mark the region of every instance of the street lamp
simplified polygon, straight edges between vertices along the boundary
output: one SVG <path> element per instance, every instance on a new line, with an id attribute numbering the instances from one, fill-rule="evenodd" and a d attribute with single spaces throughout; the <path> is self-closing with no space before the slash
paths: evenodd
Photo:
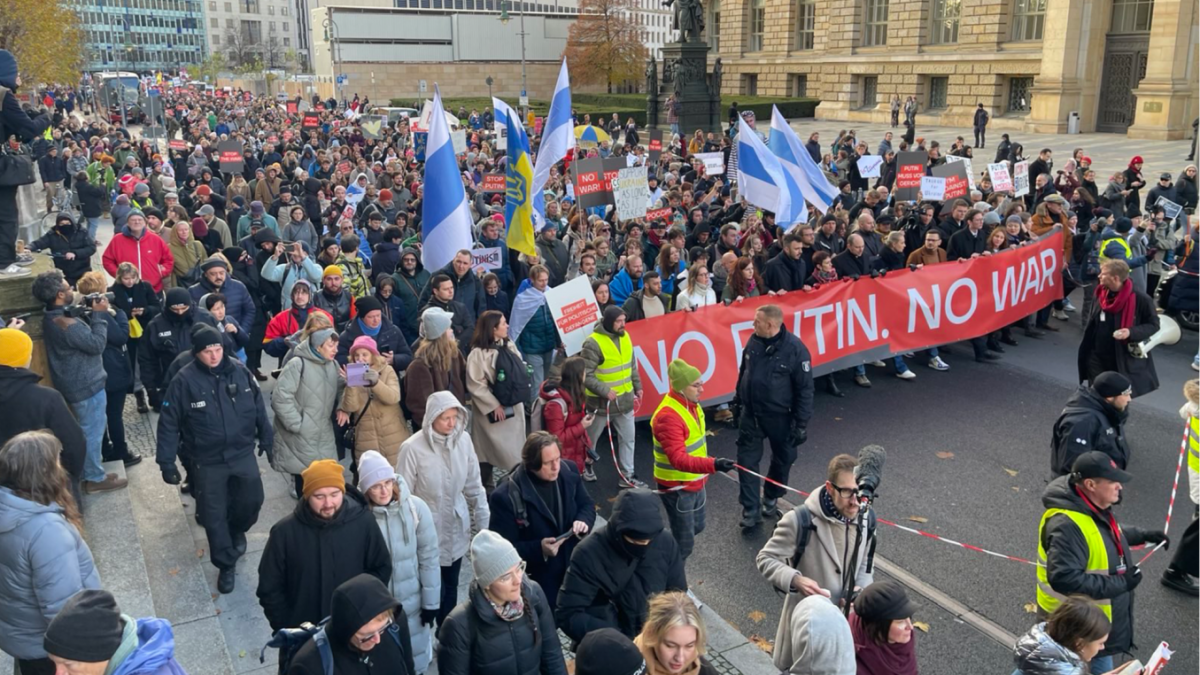
<path id="1" fill-rule="evenodd" d="M 120 64 L 118 63 L 116 80 L 120 94 L 119 101 L 120 99 L 122 127 L 128 130 L 128 124 L 125 97 L 125 88 L 124 83 L 121 77 L 119 68 Z M 126 43 L 124 47 L 132 68 L 134 45 L 131 43 Z"/>
<path id="2" fill-rule="evenodd" d="M 522 95 L 527 98 L 526 48 L 525 38 L 527 34 L 525 31 L 524 18 L 524 0 L 521 0 L 520 23 L 520 31 L 518 34 L 521 39 L 521 57 Z M 502 0 L 501 5 L 501 11 L 499 19 L 502 25 L 507 25 L 509 19 L 508 8 L 509 2 Z M 523 116 L 528 114 L 528 103 L 521 107 Z"/>
<path id="3" fill-rule="evenodd" d="M 330 43 L 331 32 L 332 30 L 332 45 L 330 49 L 330 57 L 333 63 L 335 80 L 339 100 L 343 99 L 342 92 L 341 76 L 339 72 L 341 59 L 340 54 L 340 44 L 338 32 L 338 27 L 332 16 L 332 10 L 329 11 L 322 23 L 324 29 L 325 41 Z"/>

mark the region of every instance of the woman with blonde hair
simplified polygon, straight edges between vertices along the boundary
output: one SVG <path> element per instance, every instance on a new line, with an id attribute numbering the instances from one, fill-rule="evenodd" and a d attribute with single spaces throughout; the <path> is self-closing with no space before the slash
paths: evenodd
<path id="1" fill-rule="evenodd" d="M 164 284 L 164 288 L 171 288 L 178 287 L 187 288 L 199 281 L 200 277 L 200 263 L 204 261 L 207 255 L 205 248 L 200 242 L 193 237 L 193 231 L 191 223 L 184 221 L 176 223 L 169 231 L 167 242 L 174 261 L 172 272 Z M 203 219 L 198 219 L 203 226 Z"/>
<path id="2" fill-rule="evenodd" d="M 82 518 L 71 491 L 69 477 L 59 460 L 63 447 L 50 431 L 39 430 L 17 434 L 0 448 L 0 569 L 6 570 L 0 579 L 0 649 L 14 657 L 21 672 L 27 675 L 53 675 L 56 667 L 44 650 L 43 637 L 50 622 L 72 596 L 83 589 L 101 589 L 101 582 L 88 547 L 82 537 Z"/>
<path id="3" fill-rule="evenodd" d="M 405 371 L 404 386 L 404 400 L 412 419 L 414 431 L 420 429 L 424 423 L 427 400 L 431 394 L 440 391 L 450 391 L 459 402 L 467 400 L 466 364 L 453 333 L 451 326 L 452 315 L 437 307 L 430 307 L 421 314 L 420 327 L 422 338 L 418 341 L 413 360 Z"/>
<path id="4" fill-rule="evenodd" d="M 682 590 L 657 594 L 650 598 L 642 631 L 634 640 L 646 661 L 648 675 L 716 675 L 717 671 L 703 656 L 706 651 L 706 627 L 695 604 Z"/>

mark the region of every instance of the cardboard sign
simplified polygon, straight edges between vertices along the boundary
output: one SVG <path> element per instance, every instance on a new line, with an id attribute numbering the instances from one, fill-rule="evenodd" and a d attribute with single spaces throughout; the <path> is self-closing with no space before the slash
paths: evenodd
<path id="1" fill-rule="evenodd" d="M 928 201 L 943 201 L 945 197 L 946 179 L 942 177 L 928 176 L 923 176 L 921 180 L 920 192 L 923 200 Z"/>
<path id="2" fill-rule="evenodd" d="M 353 166 L 349 160 L 341 160 L 337 165 L 337 170 L 342 173 L 349 175 L 353 167 Z"/>
<path id="3" fill-rule="evenodd" d="M 880 171 L 883 160 L 883 157 L 876 155 L 865 155 L 858 158 L 856 162 L 860 175 L 865 178 L 876 178 L 880 177 Z"/>
<path id="4" fill-rule="evenodd" d="M 287 101 L 285 106 L 287 115 L 294 115 L 298 113 L 298 102 L 293 100 L 294 101 Z"/>
<path id="5" fill-rule="evenodd" d="M 642 166 L 620 169 L 616 178 L 613 182 L 614 196 L 618 219 L 622 221 L 635 219 L 644 217 L 650 195 L 647 178 L 647 168 Z"/>
<path id="6" fill-rule="evenodd" d="M 649 165 L 656 168 L 661 157 L 662 151 L 662 140 L 663 134 L 662 130 L 656 129 L 650 129 L 647 133 L 647 152 Z"/>
<path id="7" fill-rule="evenodd" d="M 721 175 L 725 173 L 724 160 L 724 156 L 722 152 L 713 152 L 709 153 L 696 153 L 691 156 L 704 162 L 706 176 L 712 176 Z"/>
<path id="8" fill-rule="evenodd" d="M 320 125 L 320 118 L 318 114 L 314 112 L 304 113 L 302 124 L 302 128 L 307 129 L 317 129 Z"/>
<path id="9" fill-rule="evenodd" d="M 966 166 L 966 174 L 969 190 L 975 190 L 976 188 L 973 171 L 972 159 L 968 157 L 962 157 L 955 155 L 947 155 L 946 157 L 947 163 L 960 163 Z"/>
<path id="10" fill-rule="evenodd" d="M 670 206 L 658 209 L 650 210 L 646 212 L 644 217 L 647 222 L 660 219 L 669 221 L 672 218 L 673 210 Z"/>
<path id="11" fill-rule="evenodd" d="M 426 151 L 428 140 L 428 132 L 412 132 L 413 142 L 414 159 L 419 162 L 424 162 L 426 158 Z"/>
<path id="12" fill-rule="evenodd" d="M 1029 194 L 1030 190 L 1029 165 L 1027 161 L 1015 163 L 1013 173 L 1014 196 L 1023 196 Z"/>
<path id="13" fill-rule="evenodd" d="M 573 165 L 575 172 L 573 184 L 575 197 L 580 208 L 585 209 L 608 204 L 611 193 L 604 178 L 603 164 L 599 158 L 587 158 L 578 161 Z"/>
<path id="14" fill-rule="evenodd" d="M 584 341 L 593 331 L 596 323 L 600 318 L 600 311 L 591 285 L 586 276 L 581 275 L 563 284 L 548 289 L 545 294 L 545 298 L 567 355 L 571 356 L 581 352 Z"/>
<path id="15" fill-rule="evenodd" d="M 168 145 L 170 149 L 183 151 L 187 150 L 187 141 L 180 139 L 172 139 L 168 141 Z"/>
<path id="16" fill-rule="evenodd" d="M 482 192 L 493 193 L 502 193 L 506 192 L 506 175 L 502 173 L 491 173 L 489 174 L 484 174 L 481 186 Z"/>
<path id="17" fill-rule="evenodd" d="M 1013 181 L 1008 169 L 1007 163 L 1001 161 L 1000 163 L 988 164 L 988 171 L 992 186 L 993 192 L 1011 192 L 1013 189 Z"/>
<path id="18" fill-rule="evenodd" d="M 477 248 L 471 251 L 473 260 L 473 270 L 486 272 L 499 269 L 503 266 L 503 262 L 501 258 L 501 253 L 502 249 L 500 247 Z"/>
<path id="19" fill-rule="evenodd" d="M 925 175 L 925 165 L 928 158 L 927 154 L 922 152 L 909 151 L 899 153 L 897 159 L 897 174 L 895 184 L 894 197 L 899 201 L 916 201 L 918 192 L 921 187 L 921 180 Z"/>
<path id="20" fill-rule="evenodd" d="M 466 131 L 461 129 L 456 131 L 452 131 L 450 134 L 453 150 L 455 155 L 464 154 L 467 150 L 467 146 Z"/>
<path id="21" fill-rule="evenodd" d="M 1183 207 L 1179 204 L 1160 196 L 1155 203 L 1154 206 L 1159 206 L 1163 207 L 1166 219 L 1172 221 L 1176 219 L 1183 210 Z"/>
<path id="22" fill-rule="evenodd" d="M 931 175 L 945 179 L 943 195 L 939 201 L 943 200 L 947 201 L 967 196 L 969 192 L 966 167 L 964 163 L 947 163 L 933 167 Z"/>
<path id="23" fill-rule="evenodd" d="M 241 141 L 233 140 L 227 140 L 219 143 L 218 148 L 220 172 L 233 174 L 242 172 L 244 166 L 242 151 L 243 145 Z"/>

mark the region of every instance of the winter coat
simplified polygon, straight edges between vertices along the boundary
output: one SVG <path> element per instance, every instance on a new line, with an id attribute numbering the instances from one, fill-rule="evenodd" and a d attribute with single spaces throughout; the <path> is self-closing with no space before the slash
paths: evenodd
<path id="1" fill-rule="evenodd" d="M 5 412 L 0 417 L 0 447 L 17 434 L 27 431 L 46 429 L 54 433 L 63 446 L 60 462 L 73 479 L 78 481 L 82 474 L 87 445 L 82 429 L 60 392 L 50 387 L 38 384 L 42 376 L 29 369 L 0 366 L 0 409 Z"/>
<path id="2" fill-rule="evenodd" d="M 382 321 L 376 335 L 372 336 L 380 353 L 390 352 L 392 356 L 389 364 L 396 373 L 402 373 L 407 369 L 413 357 L 411 348 L 400 330 L 388 321 Z M 361 319 L 356 319 L 348 323 L 344 330 L 340 334 L 336 359 L 340 364 L 344 365 L 348 362 L 349 350 L 355 339 L 366 334 Z"/>
<path id="3" fill-rule="evenodd" d="M 197 282 L 201 277 L 199 266 L 207 256 L 207 252 L 202 243 L 194 237 L 190 238 L 185 242 L 179 239 L 178 232 L 175 228 L 171 228 L 168 235 L 168 247 L 171 252 L 173 260 L 173 268 L 171 273 L 164 281 L 164 288 L 171 288 L 179 286 L 187 287 Z"/>
<path id="4" fill-rule="evenodd" d="M 189 293 L 198 306 L 199 302 L 204 295 L 212 293 L 222 293 L 225 297 L 227 314 L 235 319 L 240 326 L 249 327 L 255 324 L 255 306 L 250 292 L 245 284 L 235 279 L 229 274 L 221 287 L 215 287 L 207 278 L 202 276 L 199 282 L 189 287 Z"/>
<path id="5" fill-rule="evenodd" d="M 496 378 L 496 364 L 499 348 L 507 349 L 522 364 L 521 357 L 512 341 L 505 340 L 502 345 L 494 344 L 486 349 L 473 348 L 467 358 L 467 385 L 473 411 L 471 434 L 479 461 L 506 470 L 510 469 L 520 462 L 521 448 L 526 438 L 525 403 L 520 402 L 513 406 L 513 414 L 500 422 L 493 422 L 489 415 L 501 405 L 490 389 Z"/>
<path id="6" fill-rule="evenodd" d="M 371 269 L 372 279 L 372 284 L 376 285 L 380 276 L 389 276 L 395 273 L 399 263 L 400 251 L 399 245 L 391 241 L 381 241 L 377 246 L 372 257 L 372 265 Z"/>
<path id="7" fill-rule="evenodd" d="M 1070 398 L 1054 424 L 1051 445 L 1051 474 L 1055 477 L 1070 473 L 1074 461 L 1082 454 L 1092 451 L 1099 451 L 1108 455 L 1122 471 L 1127 467 L 1131 453 L 1125 437 L 1124 425 L 1128 417 L 1128 411 L 1119 411 L 1087 385 L 1080 385 Z"/>
<path id="8" fill-rule="evenodd" d="M 265 262 L 260 273 L 261 279 L 280 284 L 280 297 L 283 309 L 290 309 L 292 303 L 291 292 L 297 280 L 303 278 L 310 282 L 312 289 L 319 289 L 322 281 L 322 268 L 309 256 L 305 257 L 300 265 L 293 264 L 289 258 L 285 261 L 272 256 Z"/>
<path id="9" fill-rule="evenodd" d="M 53 260 L 55 267 L 61 271 L 72 288 L 83 275 L 92 269 L 91 258 L 96 251 L 95 243 L 88 235 L 87 227 L 79 227 L 73 223 L 54 228 L 30 244 L 29 248 L 36 252 L 48 249 L 54 256 Z M 64 257 L 68 253 L 74 253 L 74 259 L 69 260 Z M 70 217 L 60 213 L 56 218 Z"/>
<path id="10" fill-rule="evenodd" d="M 404 322 L 402 329 L 410 344 L 414 342 L 418 335 L 418 322 L 419 318 L 418 309 L 425 305 L 421 299 L 423 290 L 428 286 L 431 274 L 425 270 L 420 260 L 420 252 L 412 248 L 405 248 L 401 253 L 401 257 L 409 252 L 416 255 L 417 261 L 416 266 L 412 274 L 407 273 L 399 265 L 392 276 L 396 283 L 395 295 L 399 297 L 404 304 Z"/>
<path id="11" fill-rule="evenodd" d="M 65 519 L 63 508 L 54 502 L 44 505 L 18 496 L 9 487 L 0 487 L 0 568 L 5 572 L 0 578 L 0 605 L 5 608 L 0 614 L 0 649 L 16 658 L 29 660 L 44 658 L 43 637 L 49 624 L 70 597 L 82 589 L 101 589 L 101 583 L 90 550 L 77 529 Z"/>
<path id="12" fill-rule="evenodd" d="M 1193 237 L 1191 241 L 1191 249 L 1189 254 L 1187 240 L 1180 243 L 1176 248 L 1177 263 L 1181 273 L 1171 285 L 1168 307 L 1172 310 L 1189 310 L 1195 313 L 1200 305 L 1200 287 L 1195 280 L 1200 273 L 1200 246 Z"/>
<path id="13" fill-rule="evenodd" d="M 585 359 L 585 389 L 601 396 L 586 395 L 586 408 L 590 411 L 595 411 L 602 415 L 609 406 L 607 399 L 609 388 L 596 377 L 596 372 L 599 367 L 614 367 L 620 364 L 604 364 L 604 357 L 597 342 L 590 338 L 584 340 L 581 356 Z M 643 391 L 638 368 L 635 360 L 631 367 L 632 390 L 620 395 L 612 403 L 610 412 L 617 414 L 628 414 L 633 411 L 635 395 Z M 619 337 L 605 328 L 602 321 L 597 321 L 593 333 L 607 336 L 618 348 L 620 343 Z"/>
<path id="14" fill-rule="evenodd" d="M 402 444 L 397 471 L 410 485 L 414 494 L 424 500 L 430 507 L 439 541 L 439 566 L 449 566 L 466 555 L 473 530 L 487 529 L 489 524 L 489 509 L 471 436 L 466 433 L 466 410 L 450 393 L 442 391 L 431 394 L 426 404 L 426 411 L 429 423 Z M 447 436 L 436 433 L 430 423 L 449 408 L 458 409 L 458 421 L 453 431 Z M 469 500 L 473 511 L 473 522 L 468 505 Z"/>
<path id="15" fill-rule="evenodd" d="M 1132 383 L 1133 397 L 1136 398 L 1156 390 L 1160 386 L 1155 368 L 1153 352 L 1147 354 L 1146 358 L 1134 358 L 1122 343 L 1118 342 L 1116 346 L 1115 357 L 1118 372 L 1126 376 Z M 1136 305 L 1134 318 L 1126 344 L 1136 344 L 1148 339 L 1161 328 L 1154 302 L 1149 296 L 1134 290 L 1134 299 Z M 1085 327 L 1084 337 L 1079 346 L 1077 363 L 1080 383 L 1087 378 L 1087 366 L 1089 357 L 1096 341 L 1096 331 L 1101 329 L 1100 311 L 1095 311 Z M 1110 316 L 1106 326 L 1115 326 L 1115 318 Z"/>
<path id="16" fill-rule="evenodd" d="M 320 241 L 315 229 L 311 223 L 306 219 L 297 222 L 290 219 L 290 216 L 283 214 L 287 221 L 281 228 L 280 238 L 285 242 L 300 242 L 307 246 L 307 250 L 311 253 L 319 250 Z"/>
<path id="17" fill-rule="evenodd" d="M 799 655 L 799 646 L 793 644 L 794 629 L 791 625 L 796 606 L 808 596 L 793 589 L 792 580 L 799 575 L 813 579 L 824 589 L 831 592 L 835 602 L 840 599 L 843 569 L 848 565 L 851 552 L 849 548 L 855 537 L 853 525 L 825 515 L 820 503 L 821 487 L 813 491 L 803 504 L 788 512 L 780 519 L 771 537 L 757 555 L 756 564 L 761 574 L 780 592 L 786 595 L 775 638 L 774 663 L 780 670 L 789 670 Z M 859 551 L 859 564 L 855 574 L 855 585 L 864 588 L 873 582 L 872 563 L 873 553 L 865 535 Z M 799 535 L 799 508 L 808 510 L 813 529 L 810 533 L 806 548 L 798 563 L 793 561 Z"/>
<path id="18" fill-rule="evenodd" d="M 1096 515 L 1069 482 L 1068 475 L 1052 480 L 1041 496 L 1045 509 L 1056 508 L 1077 512 L 1093 519 L 1106 548 L 1109 566 L 1108 575 L 1086 573 L 1088 550 L 1083 534 L 1070 518 L 1062 514 L 1051 516 L 1042 528 L 1041 543 L 1046 553 L 1046 575 L 1050 587 L 1062 595 L 1080 594 L 1090 598 L 1111 600 L 1112 623 L 1108 639 L 1098 656 L 1127 653 L 1134 647 L 1133 612 L 1133 593 L 1129 588 L 1131 575 L 1117 573 L 1118 564 L 1132 568 L 1138 561 L 1130 547 L 1146 543 L 1142 529 L 1120 524 L 1121 546 L 1125 553 L 1124 559 L 1117 554 L 1117 546 L 1105 511 L 1103 516 Z"/>
<path id="19" fill-rule="evenodd" d="M 448 391 L 460 402 L 469 399 L 466 381 L 466 362 L 460 352 L 456 352 L 449 370 L 432 370 L 424 359 L 415 357 L 405 372 L 404 383 L 404 405 L 411 414 L 414 428 L 420 428 L 424 423 L 427 400 L 434 392 Z"/>
<path id="20" fill-rule="evenodd" d="M 169 382 L 166 375 L 173 360 L 179 355 L 191 350 L 191 329 L 195 323 L 204 323 L 220 330 L 211 314 L 205 310 L 193 306 L 183 317 L 169 310 L 160 313 L 145 326 L 141 345 L 137 354 L 140 378 L 147 389 L 153 390 L 158 389 L 165 390 Z"/>
<path id="21" fill-rule="evenodd" d="M 453 609 L 439 631 L 438 670 L 441 675 L 467 675 L 477 673 L 492 675 L 566 675 L 567 671 L 552 612 L 543 589 L 536 581 L 526 577 L 522 582 L 521 594 L 524 602 L 524 614 L 511 622 L 501 619 L 476 581 L 471 582 L 467 599 Z"/>
<path id="22" fill-rule="evenodd" d="M 87 181 L 77 182 L 73 186 L 79 197 L 83 218 L 100 218 L 107 201 L 108 193 L 104 188 Z"/>
<path id="23" fill-rule="evenodd" d="M 380 377 L 373 387 L 344 387 L 339 409 L 349 414 L 356 425 L 355 441 L 353 450 L 356 461 L 366 450 L 376 450 L 385 456 L 391 465 L 395 466 L 401 444 L 409 437 L 407 423 L 400 408 L 400 390 L 399 379 L 394 369 L 381 357 L 373 355 L 370 367 Z"/>
<path id="24" fill-rule="evenodd" d="M 1181 174 L 1174 187 L 1178 198 L 1178 202 L 1184 209 L 1196 209 L 1198 202 L 1197 180 L 1194 178 L 1190 178 L 1185 174 Z"/>
<path id="25" fill-rule="evenodd" d="M 973 234 L 968 226 L 952 235 L 947 245 L 946 252 L 949 261 L 971 258 L 975 254 L 983 254 L 987 249 L 987 242 L 988 234 L 982 229 Z M 1070 239 L 1070 237 L 1064 234 L 1065 238 Z"/>
<path id="26" fill-rule="evenodd" d="M 340 381 L 337 363 L 314 353 L 309 340 L 305 339 L 295 349 L 296 357 L 285 365 L 273 391 L 271 405 L 274 415 L 275 439 L 273 468 L 284 473 L 299 474 L 314 461 L 321 459 L 337 459 L 333 422 L 331 417 L 344 384 Z"/>
<path id="27" fill-rule="evenodd" d="M 562 343 L 548 305 L 544 301 L 533 314 L 525 325 L 516 341 L 517 346 L 523 354 L 544 354 L 554 350 Z"/>
<path id="28" fill-rule="evenodd" d="M 439 273 L 449 276 L 455 288 L 454 300 L 462 304 L 466 316 L 464 317 L 465 323 L 473 328 L 479 315 L 483 312 L 485 294 L 481 280 L 473 271 L 469 271 L 461 278 L 455 273 L 452 261 L 431 276 L 434 276 Z M 430 302 L 432 291 L 428 282 L 423 287 L 420 297 L 420 306 L 423 307 Z"/>
<path id="29" fill-rule="evenodd" d="M 1049 233 L 1057 225 L 1062 225 L 1063 241 L 1063 253 L 1065 262 L 1072 260 L 1074 239 L 1067 227 L 1067 220 L 1065 208 L 1056 221 L 1048 208 L 1045 216 L 1035 214 L 1031 219 L 1030 230 L 1034 236 L 1039 237 Z"/>
<path id="30" fill-rule="evenodd" d="M 542 412 L 542 428 L 558 438 L 562 459 L 573 461 L 578 472 L 585 470 L 586 449 L 592 445 L 583 424 L 586 411 L 582 406 L 578 410 L 569 393 L 554 382 L 548 380 L 542 384 L 539 396 L 544 402 Z M 557 590 L 557 586 L 547 594 L 553 595 Z"/>
<path id="31" fill-rule="evenodd" d="M 690 289 L 685 284 L 681 286 L 680 294 L 676 297 L 676 311 L 682 311 L 694 308 L 701 308 L 716 305 L 718 301 L 715 293 L 711 285 L 702 285 L 698 284 Z"/>
<path id="32" fill-rule="evenodd" d="M 189 355 L 179 356 L 186 362 L 171 379 L 165 395 L 157 431 L 156 461 L 161 466 L 174 466 L 180 444 L 189 449 L 192 460 L 198 465 L 225 465 L 246 457 L 253 458 L 255 440 L 261 448 L 272 448 L 273 432 L 267 417 L 265 404 L 258 384 L 248 369 L 227 352 L 217 366 L 211 368 Z M 230 389 L 237 392 L 236 396 L 229 396 Z"/>
<path id="33" fill-rule="evenodd" d="M 614 628 L 631 638 L 638 635 L 646 618 L 649 596 L 667 591 L 686 591 L 688 586 L 683 563 L 674 538 L 669 531 L 661 528 L 646 547 L 633 547 L 623 538 L 623 533 L 631 531 L 645 532 L 662 527 L 659 498 L 648 490 L 629 490 L 615 506 L 610 520 L 581 542 L 573 554 L 559 594 L 556 615 L 559 628 L 572 640 L 579 641 L 589 632 L 601 628 Z"/>
<path id="34" fill-rule="evenodd" d="M 552 612 L 557 606 L 557 596 L 573 552 L 581 539 L 575 536 L 570 537 L 562 543 L 556 556 L 546 559 L 541 548 L 541 539 L 553 538 L 571 530 L 575 520 L 587 523 L 589 535 L 596 519 L 595 504 L 582 483 L 580 472 L 569 462 L 563 462 L 555 486 L 558 496 L 558 504 L 546 504 L 535 488 L 536 476 L 532 476 L 522 463 L 507 478 L 499 483 L 489 499 L 491 511 L 490 528 L 513 544 L 521 558 L 527 563 L 527 576 L 542 587 Z M 521 500 L 525 507 L 525 524 L 517 521 L 516 500 Z"/>
<path id="35" fill-rule="evenodd" d="M 828 599 L 822 596 L 810 596 L 799 599 L 793 610 L 785 615 L 791 629 L 790 638 L 790 648 L 792 660 L 784 671 L 796 675 L 853 675 L 857 669 L 854 653 L 853 635 L 839 609 Z M 787 602 L 792 603 L 790 595 Z"/>
<path id="36" fill-rule="evenodd" d="M 1019 638 L 1013 649 L 1013 656 L 1017 675 L 1087 675 L 1091 671 L 1077 653 L 1053 640 L 1046 632 L 1046 622 L 1036 624 Z"/>
<path id="37" fill-rule="evenodd" d="M 73 404 L 85 401 L 104 389 L 106 377 L 102 356 L 107 345 L 107 323 L 114 318 L 106 312 L 87 312 L 84 318 L 71 318 L 65 314 L 64 307 L 45 310 L 42 327 L 45 351 L 51 379 L 66 401 Z"/>
<path id="38" fill-rule="evenodd" d="M 813 413 L 813 379 L 810 366 L 811 358 L 808 350 L 798 337 L 782 329 L 776 338 L 766 339 L 752 334 L 744 350 L 734 397 L 744 406 L 743 414 L 750 413 L 757 415 L 788 415 L 793 423 L 805 428 Z"/>
<path id="39" fill-rule="evenodd" d="M 788 292 L 801 289 L 808 275 L 803 259 L 794 260 L 785 253 L 781 253 L 768 261 L 763 270 L 763 281 L 768 290 Z"/>
<path id="40" fill-rule="evenodd" d="M 354 577 L 332 591 L 330 622 L 325 627 L 331 660 L 332 670 L 326 671 L 322 661 L 322 655 L 314 640 L 307 640 L 295 654 L 285 675 L 326 675 L 331 672 L 340 675 L 411 675 L 419 670 L 415 669 L 413 645 L 407 622 L 398 610 L 397 601 L 370 576 L 363 574 Z M 353 636 L 374 618 L 386 612 L 391 613 L 393 621 L 366 656 L 352 645 Z"/>
<path id="41" fill-rule="evenodd" d="M 114 307 L 109 310 L 111 319 L 107 323 L 107 342 L 103 355 L 103 363 L 106 375 L 105 388 L 109 396 L 120 396 L 122 400 L 133 383 L 133 370 L 127 347 L 130 340 L 129 321 L 123 310 Z"/>
<path id="42" fill-rule="evenodd" d="M 354 486 L 346 485 L 342 507 L 328 521 L 319 517 L 309 508 L 307 500 L 300 500 L 292 512 L 272 526 L 258 567 L 259 581 L 256 593 L 272 631 L 297 626 L 306 621 L 317 623 L 330 615 L 332 598 L 337 587 L 360 574 L 371 574 L 387 585 L 392 575 L 392 561 L 382 534 L 362 494 Z"/>
<path id="43" fill-rule="evenodd" d="M 333 317 L 336 329 L 339 333 L 345 329 L 350 321 L 355 315 L 354 299 L 349 290 L 344 285 L 337 295 L 331 296 L 322 288 L 318 285 L 313 296 L 313 305 L 324 310 Z"/>
<path id="44" fill-rule="evenodd" d="M 111 276 L 115 278 L 118 265 L 124 262 L 134 263 L 142 280 L 150 284 L 156 293 L 163 291 L 163 280 L 173 271 L 174 263 L 173 257 L 165 241 L 147 230 L 143 230 L 141 236 L 136 238 L 127 227 L 123 227 L 119 233 L 112 238 L 105 250 L 102 259 L 104 269 Z"/>

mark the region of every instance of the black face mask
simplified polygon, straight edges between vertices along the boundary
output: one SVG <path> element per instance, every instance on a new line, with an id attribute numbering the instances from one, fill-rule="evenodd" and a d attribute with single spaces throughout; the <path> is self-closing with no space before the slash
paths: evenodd
<path id="1" fill-rule="evenodd" d="M 631 542 L 622 535 L 621 540 L 625 553 L 635 559 L 642 559 L 648 552 L 650 544 L 635 544 Z"/>

